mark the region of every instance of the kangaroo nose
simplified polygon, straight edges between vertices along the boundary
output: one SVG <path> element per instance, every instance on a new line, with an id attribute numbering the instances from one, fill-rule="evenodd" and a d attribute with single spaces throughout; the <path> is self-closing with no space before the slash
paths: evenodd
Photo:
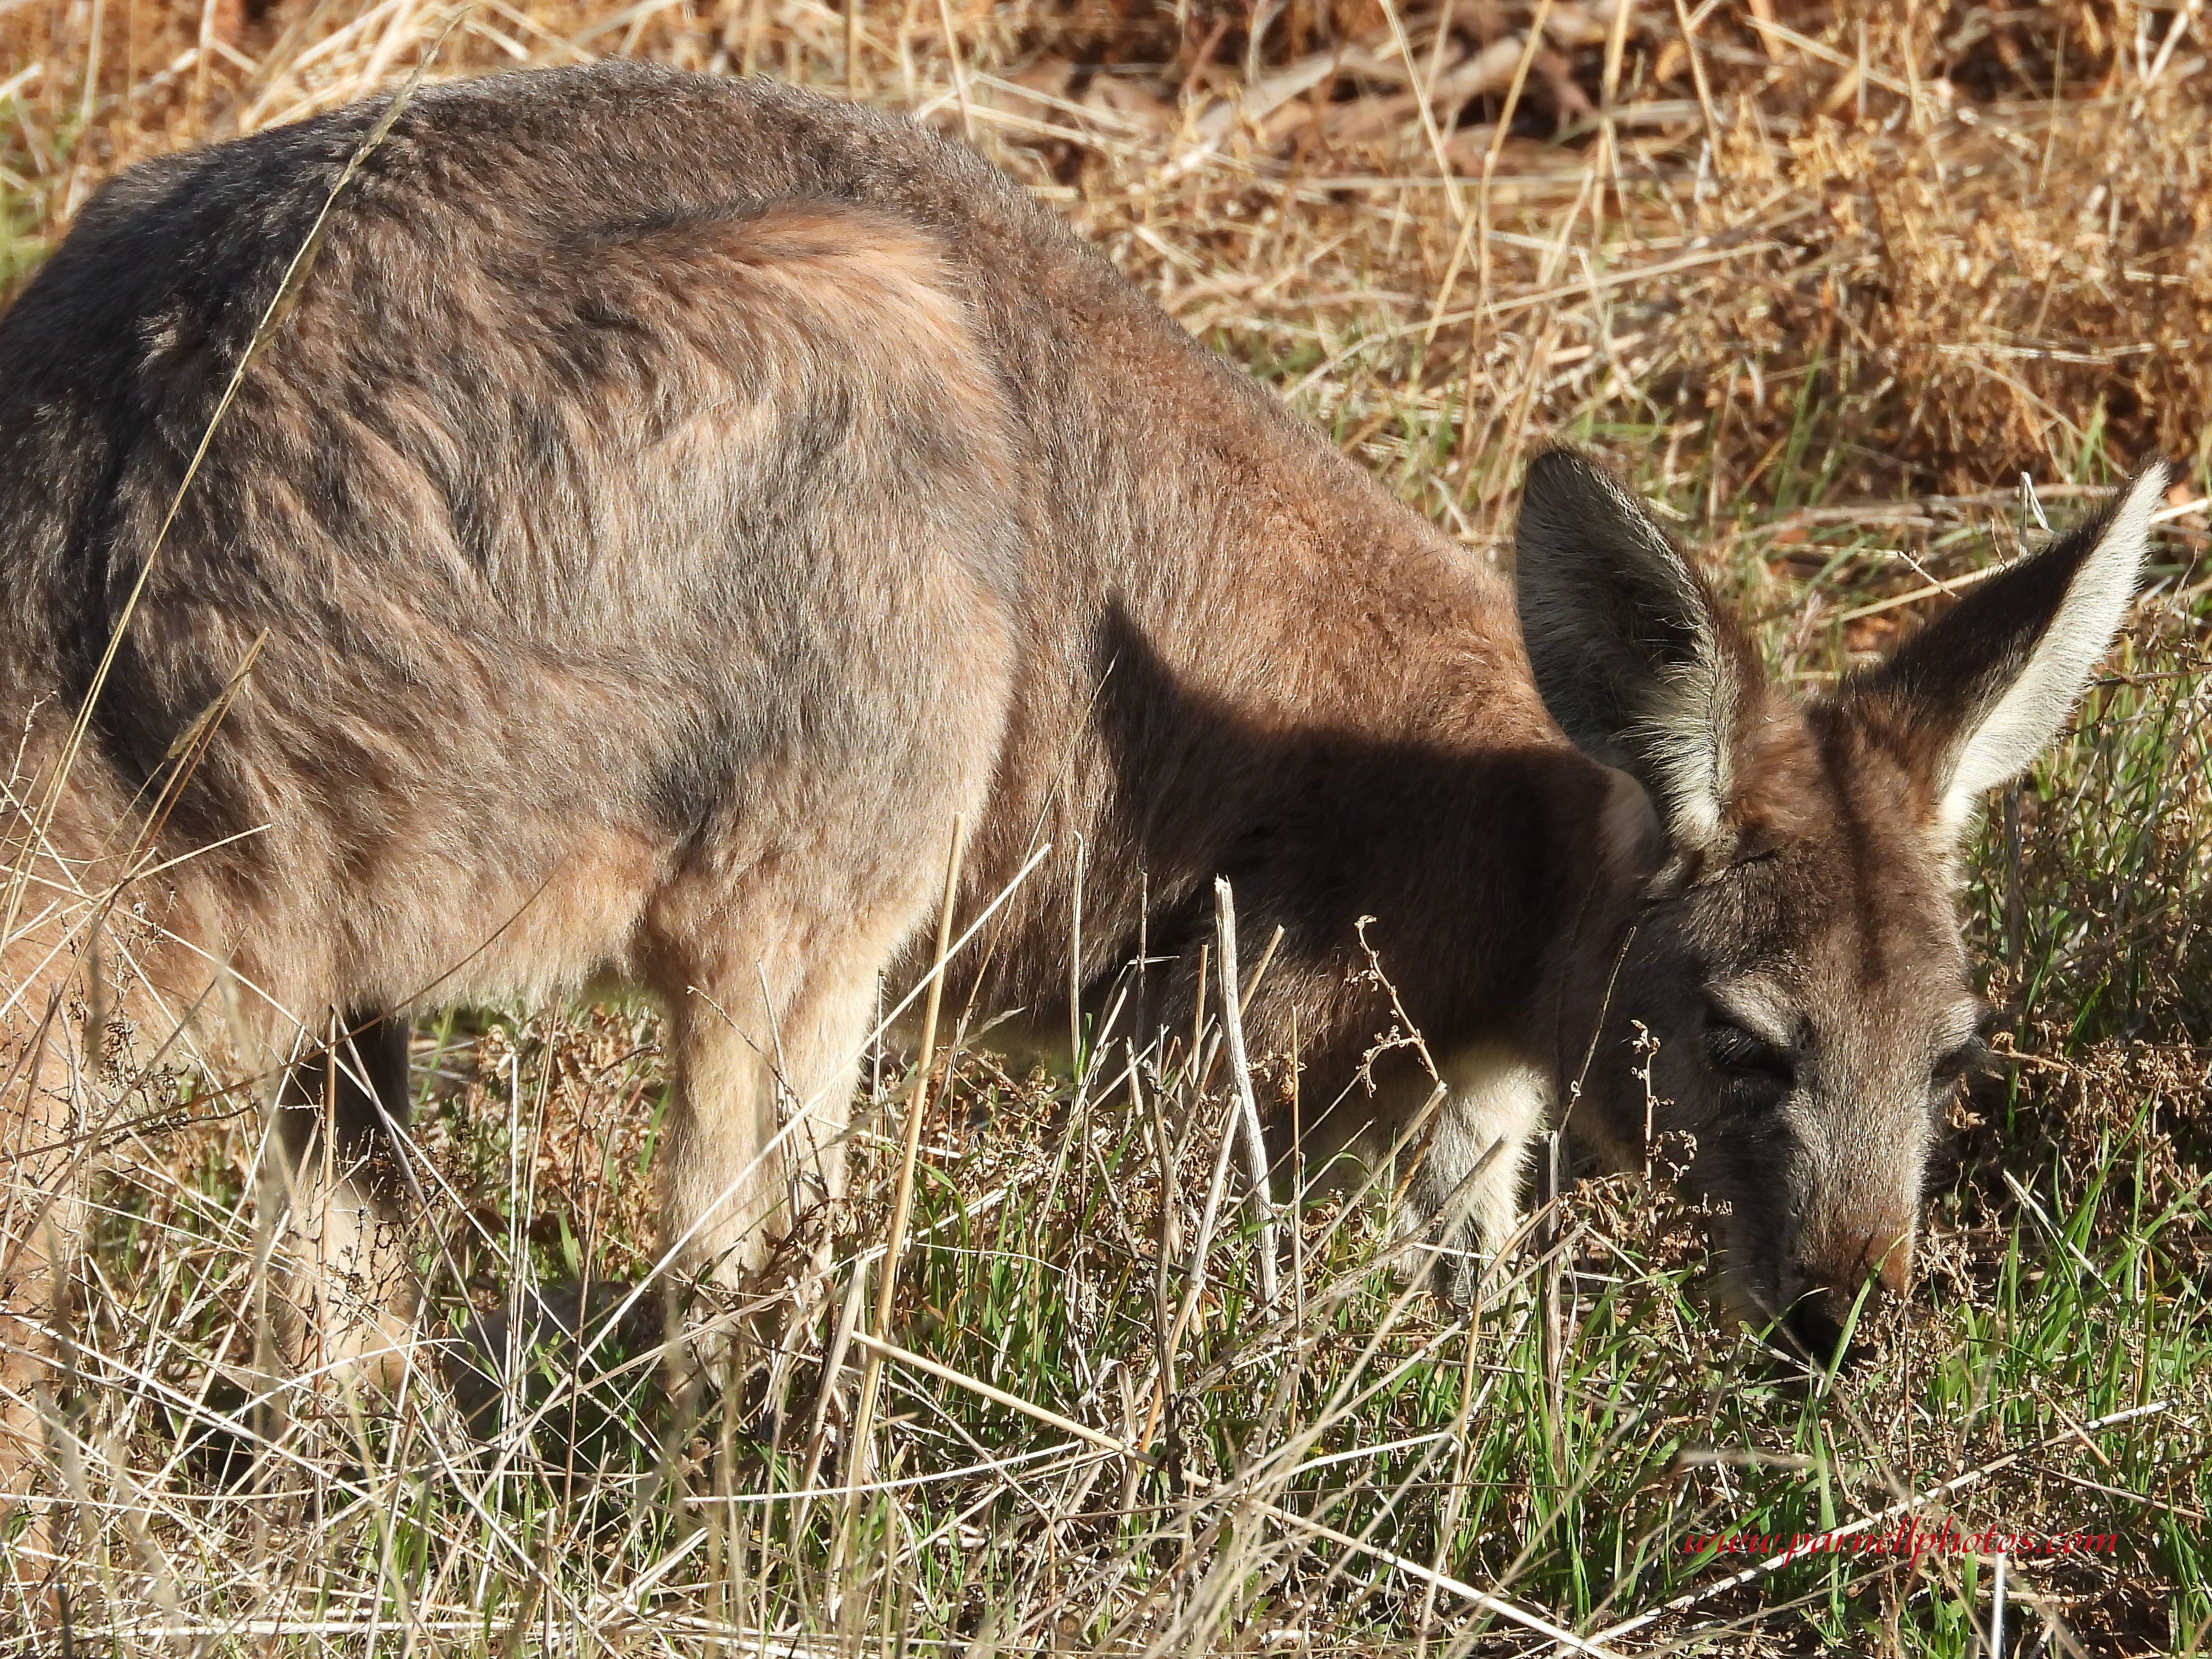
<path id="1" fill-rule="evenodd" d="M 1827 1310 L 1826 1304 L 1832 1299 L 1826 1292 L 1817 1292 L 1802 1298 L 1790 1310 L 1782 1324 L 1788 1340 L 1798 1351 L 1796 1356 L 1823 1367 L 1833 1367 L 1847 1358 L 1844 1351 L 1844 1327 Z"/>
<path id="2" fill-rule="evenodd" d="M 1850 1357 L 1844 1349 L 1845 1326 L 1870 1272 L 1874 1281 L 1868 1296 L 1868 1310 L 1879 1302 L 1905 1296 L 1911 1280 L 1911 1246 L 1909 1239 L 1900 1239 L 1885 1253 L 1866 1249 L 1856 1258 L 1827 1271 L 1816 1267 L 1805 1271 L 1800 1291 L 1782 1321 L 1783 1346 L 1801 1358 L 1830 1368 L 1847 1362 Z"/>
<path id="3" fill-rule="evenodd" d="M 1814 1236 L 1801 1255 L 1793 1253 L 1796 1291 L 1778 1333 L 1783 1346 L 1798 1357 L 1827 1367 L 1844 1363 L 1844 1331 L 1863 1288 L 1868 1291 L 1868 1312 L 1880 1301 L 1902 1297 L 1909 1292 L 1912 1274 L 1913 1228 L 1910 1215 L 1885 1215 L 1876 1225 L 1851 1227 L 1844 1237 Z"/>

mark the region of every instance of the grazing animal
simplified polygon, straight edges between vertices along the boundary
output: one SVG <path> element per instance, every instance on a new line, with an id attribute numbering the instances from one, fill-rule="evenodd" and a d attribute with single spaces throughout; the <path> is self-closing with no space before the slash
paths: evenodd
<path id="1" fill-rule="evenodd" d="M 104 1061 L 142 1060 L 177 1026 L 237 1076 L 272 1078 L 299 1253 L 301 1362 L 404 1352 L 410 1304 L 390 1231 L 409 1009 L 638 988 L 667 1009 L 673 1091 L 662 1164 L 670 1258 L 742 1279 L 840 1189 L 843 1115 L 878 987 L 918 981 L 957 824 L 970 918 L 1050 845 L 955 975 L 1002 1006 L 1103 986 L 1146 940 L 1156 1009 L 1189 1003 L 1217 874 L 1231 878 L 1247 935 L 1281 942 L 1243 1016 L 1255 1052 L 1300 1050 L 1309 1147 L 1389 1138 L 1431 1093 L 1404 1049 L 1364 1063 L 1397 1015 L 1364 952 L 1374 949 L 1446 1091 L 1410 1205 L 1449 1223 L 1447 1287 L 1460 1290 L 1513 1223 L 1528 1140 L 1576 1081 L 1571 1128 L 1618 1158 L 1641 1157 L 1646 1120 L 1634 1025 L 1651 1032 L 1659 1126 L 1695 1134 L 1688 1185 L 1729 1201 L 1719 1238 L 1737 1305 L 1825 1352 L 1868 1275 L 1902 1286 L 1938 1109 L 1980 1020 L 1954 915 L 1958 846 L 1981 792 L 2019 771 L 2061 722 L 2129 604 L 2162 473 L 2149 466 L 2085 527 L 1977 588 L 1889 659 L 1806 708 L 1768 684 L 1743 627 L 1612 474 L 1568 450 L 1530 466 L 1510 580 L 1411 514 L 974 155 L 899 118 L 778 87 L 611 64 L 425 88 L 133 168 L 103 190 L 0 324 L 0 706 L 6 722 L 4 1347 L 15 1399 L 37 1378 L 54 1270 L 74 1243 Z M 1066 921 L 1080 869 L 1081 961 Z"/>

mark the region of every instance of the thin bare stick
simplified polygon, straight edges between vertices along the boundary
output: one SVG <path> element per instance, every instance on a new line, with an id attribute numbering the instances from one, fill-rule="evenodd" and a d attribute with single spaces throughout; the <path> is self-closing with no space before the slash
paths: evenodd
<path id="1" fill-rule="evenodd" d="M 963 125 L 963 137 L 972 145 L 975 141 L 975 127 L 965 71 L 961 59 L 948 0 L 939 0 L 938 7 L 941 25 L 945 33 L 945 46 Z"/>
<path id="2" fill-rule="evenodd" d="M 1431 94 L 1433 72 L 1426 82 L 1418 72 L 1412 45 L 1396 6 L 1389 0 L 1383 0 L 1382 9 L 1410 88 L 1420 124 L 1443 184 L 1448 210 L 1455 222 L 1462 222 L 1468 217 L 1463 197 L 1435 116 Z"/>
<path id="3" fill-rule="evenodd" d="M 967 1390 L 1106 1450 L 1136 1459 L 1146 1456 L 1137 1447 L 980 1380 L 884 1340 L 856 1332 L 851 1340 L 867 1352 L 871 1366 L 878 1370 L 884 1360 L 896 1361 Z"/>
<path id="4" fill-rule="evenodd" d="M 1069 1024 L 1069 1052 L 1073 1100 L 1079 1103 L 1084 1092 L 1085 1072 L 1081 1039 L 1081 1006 L 1083 984 L 1082 901 L 1085 848 L 1084 838 L 1079 834 L 1074 836 L 1073 866 L 1070 902 Z"/>
<path id="5" fill-rule="evenodd" d="M 1540 48 L 1551 7 L 1551 0 L 1540 0 L 1522 54 L 1517 63 L 1480 167 L 1474 235 L 1478 295 L 1475 313 L 1479 317 L 1491 309 L 1493 278 L 1491 238 L 1493 179 L 1530 69 Z M 1432 314 L 1428 331 L 1431 337 L 1437 327 L 1450 318 Z"/>
<path id="6" fill-rule="evenodd" d="M 811 1427 L 800 1490 L 793 1522 L 793 1535 L 803 1534 L 806 1516 L 816 1493 L 817 1483 L 827 1443 L 830 1409 L 837 1388 L 836 1379 L 856 1334 L 860 1310 L 865 1302 L 865 1258 L 853 1263 L 851 1281 L 827 1349 Z"/>
<path id="7" fill-rule="evenodd" d="M 1601 161 L 1606 183 L 1613 193 L 1615 211 L 1625 215 L 1627 210 L 1620 191 L 1619 137 L 1615 123 L 1615 109 L 1620 74 L 1634 0 L 1618 0 L 1607 36 L 1601 84 Z"/>
<path id="8" fill-rule="evenodd" d="M 1233 891 L 1226 878 L 1217 877 L 1215 884 L 1218 946 L 1218 959 L 1223 1001 L 1223 1027 L 1238 1101 L 1238 1121 L 1245 1149 L 1253 1212 L 1257 1226 L 1258 1276 L 1262 1305 L 1272 1307 L 1277 1300 L 1279 1231 L 1269 1186 L 1268 1164 L 1249 1061 L 1243 1024 Z"/>
<path id="9" fill-rule="evenodd" d="M 964 841 L 964 818 L 955 814 L 915 1083 L 905 1121 L 902 1162 L 879 1280 L 873 1328 L 878 1344 L 888 1338 L 901 1257 L 911 1210 L 919 1143 L 927 1101 L 928 1086 Z M 872 1430 L 880 1380 L 881 1360 L 870 1346 L 850 1443 L 855 1456 L 863 1456 Z"/>
<path id="10" fill-rule="evenodd" d="M 1448 1575 L 1437 1572 L 1420 1563 L 1270 1503 L 1261 1506 L 1266 1514 L 1285 1525 L 1326 1539 L 1381 1561 L 1419 1581 L 1456 1595 L 1481 1609 L 1546 1637 L 1575 1652 L 1607 1656 L 1615 1651 L 1597 1640 L 1582 1638 L 1510 1601 L 1477 1589 Z"/>
<path id="11" fill-rule="evenodd" d="M 1186 1288 L 1163 1352 L 1163 1376 L 1196 1308 L 1204 1289 L 1206 1260 L 1212 1238 L 1225 1186 L 1227 1170 L 1239 1132 L 1234 1121 L 1224 1124 L 1199 1226 L 1185 1267 Z"/>
<path id="12" fill-rule="evenodd" d="M 1712 164 L 1717 173 L 1721 165 L 1722 125 L 1714 106 L 1710 88 L 1695 39 L 1695 28 L 1683 0 L 1674 0 L 1681 40 L 1692 73 L 1693 82 L 1705 123 Z"/>

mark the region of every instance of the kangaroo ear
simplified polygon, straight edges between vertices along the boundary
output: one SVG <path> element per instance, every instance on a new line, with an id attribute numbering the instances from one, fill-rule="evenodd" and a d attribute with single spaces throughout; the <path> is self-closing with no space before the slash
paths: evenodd
<path id="1" fill-rule="evenodd" d="M 1535 682 L 1547 709 L 1570 739 L 1592 758 L 1629 772 L 1644 787 L 1678 847 L 1717 851 L 1735 785 L 1740 732 L 1764 696 L 1761 672 L 1752 643 L 1622 481 L 1593 459 L 1562 447 L 1537 456 L 1525 479 L 1516 538 L 1517 605 Z"/>
<path id="2" fill-rule="evenodd" d="M 1885 740 L 1924 789 L 1929 826 L 1947 842 L 1955 842 L 1968 824 L 1984 791 L 2020 774 L 2060 728 L 2129 608 L 2147 550 L 2150 517 L 2169 482 L 2168 468 L 2156 461 L 2145 465 L 2089 520 L 2040 552 L 2018 561 L 1982 583 L 1901 646 L 1881 667 L 1846 680 L 1837 694 L 1842 710 Z"/>

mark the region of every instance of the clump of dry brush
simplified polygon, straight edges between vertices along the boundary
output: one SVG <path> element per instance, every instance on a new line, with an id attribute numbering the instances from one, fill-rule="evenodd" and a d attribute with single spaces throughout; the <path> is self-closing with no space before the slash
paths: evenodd
<path id="1" fill-rule="evenodd" d="M 0 83 L 15 116 L 0 132 L 12 243 L 0 282 L 51 244 L 105 175 L 141 156 L 286 120 L 386 85 L 426 59 L 441 76 L 617 53 L 781 77 L 924 110 L 1054 193 L 1194 327 L 1235 331 L 1267 358 L 1311 357 L 1351 435 L 1416 451 L 1455 506 L 1491 529 L 1528 436 L 1578 424 L 1662 438 L 1718 503 L 1979 489 L 2024 468 L 2071 476 L 2157 452 L 2203 468 L 2212 365 L 2198 346 L 2212 318 L 2212 83 L 2200 9 L 2095 0 L 2029 9 L 1766 0 L 1692 7 L 1627 0 L 1291 0 L 1291 3 L 812 4 L 381 0 L 207 0 L 200 5 L 59 0 L 0 13 Z M 1809 484 L 1790 462 L 1809 452 L 1828 460 Z M 1449 435 L 1406 432 L 1425 416 L 1451 423 Z"/>

